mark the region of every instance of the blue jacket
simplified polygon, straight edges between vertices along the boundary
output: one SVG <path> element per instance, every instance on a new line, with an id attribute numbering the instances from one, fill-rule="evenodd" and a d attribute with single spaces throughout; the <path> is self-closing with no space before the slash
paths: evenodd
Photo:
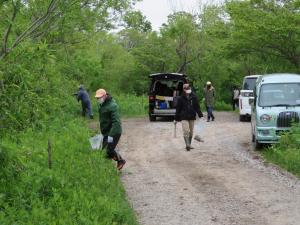
<path id="1" fill-rule="evenodd" d="M 78 92 L 77 95 L 77 100 L 80 101 L 85 104 L 90 103 L 90 100 L 89 95 L 86 90 L 82 87 L 80 87 Z"/>

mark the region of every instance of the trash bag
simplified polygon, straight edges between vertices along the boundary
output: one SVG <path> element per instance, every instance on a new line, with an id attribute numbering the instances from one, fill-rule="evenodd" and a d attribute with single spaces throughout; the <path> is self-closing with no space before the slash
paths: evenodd
<path id="1" fill-rule="evenodd" d="M 195 122 L 194 129 L 195 136 L 194 134 L 194 139 L 200 142 L 204 142 L 203 138 L 200 136 L 203 136 L 203 132 L 205 127 L 205 123 L 204 120 L 198 119 L 200 120 L 196 120 Z"/>
<path id="2" fill-rule="evenodd" d="M 95 135 L 96 136 L 90 138 L 89 141 L 91 145 L 92 149 L 93 150 L 97 150 L 102 149 L 103 136 L 102 134 L 99 134 Z"/>

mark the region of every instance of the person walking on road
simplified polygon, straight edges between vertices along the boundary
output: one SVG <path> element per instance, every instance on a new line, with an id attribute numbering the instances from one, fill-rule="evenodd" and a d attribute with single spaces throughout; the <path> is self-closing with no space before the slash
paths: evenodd
<path id="1" fill-rule="evenodd" d="M 177 101 L 175 118 L 174 122 L 176 126 L 176 123 L 181 121 L 182 125 L 184 139 L 186 146 L 186 150 L 189 151 L 192 149 L 191 144 L 193 136 L 194 124 L 194 123 L 196 119 L 196 114 L 198 114 L 199 118 L 203 117 L 203 113 L 201 111 L 197 96 L 193 93 L 189 84 L 184 84 L 183 87 L 183 92 L 182 96 L 179 97 Z"/>
<path id="2" fill-rule="evenodd" d="M 75 94 L 73 95 L 77 95 L 77 98 L 78 102 L 81 101 L 82 107 L 82 116 L 84 117 L 86 116 L 86 112 L 88 112 L 89 117 L 92 119 L 93 119 L 93 115 L 92 110 L 90 98 L 88 93 L 85 89 L 83 85 L 80 85 L 79 88 L 78 92 Z"/>
<path id="3" fill-rule="evenodd" d="M 122 128 L 120 119 L 119 108 L 117 104 L 113 98 L 103 89 L 97 89 L 95 97 L 99 103 L 99 113 L 100 129 L 103 136 L 103 148 L 106 149 L 107 157 L 116 161 L 117 161 L 117 169 L 120 170 L 122 169 L 126 162 L 121 156 L 115 149 L 118 143 L 122 133 Z"/>
<path id="4" fill-rule="evenodd" d="M 232 97 L 232 105 L 233 111 L 235 111 L 235 107 L 239 107 L 239 97 L 240 93 L 239 89 L 235 86 L 233 90 Z"/>
<path id="5" fill-rule="evenodd" d="M 210 81 L 207 81 L 206 86 L 204 89 L 204 98 L 205 104 L 207 111 L 207 122 L 211 121 L 210 120 L 210 118 L 213 122 L 215 120 L 215 116 L 213 114 L 213 109 L 215 98 L 215 90 Z"/>

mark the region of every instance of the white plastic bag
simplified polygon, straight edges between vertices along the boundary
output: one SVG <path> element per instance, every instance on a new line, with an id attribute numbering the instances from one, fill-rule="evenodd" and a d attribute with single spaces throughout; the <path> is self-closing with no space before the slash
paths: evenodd
<path id="1" fill-rule="evenodd" d="M 195 121 L 194 130 L 194 139 L 200 142 L 204 142 L 203 138 L 202 135 L 203 137 L 203 132 L 205 128 L 205 123 L 203 119 L 199 119 Z"/>
<path id="2" fill-rule="evenodd" d="M 94 150 L 98 150 L 102 148 L 103 136 L 102 134 L 99 134 L 95 135 L 96 136 L 90 138 L 89 141 L 91 145 L 93 151 Z"/>

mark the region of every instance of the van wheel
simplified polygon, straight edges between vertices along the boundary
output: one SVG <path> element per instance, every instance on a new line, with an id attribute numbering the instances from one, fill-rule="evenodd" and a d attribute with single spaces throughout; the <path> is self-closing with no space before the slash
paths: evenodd
<path id="1" fill-rule="evenodd" d="M 244 120 L 244 115 L 240 115 L 239 118 L 239 119 L 242 123 L 245 119 Z"/>
<path id="2" fill-rule="evenodd" d="M 255 142 L 255 150 L 261 150 L 263 148 L 263 144 L 259 143 L 256 139 Z"/>
<path id="3" fill-rule="evenodd" d="M 261 150 L 263 148 L 263 144 L 258 142 L 255 137 L 255 135 L 253 135 L 253 141 L 254 139 L 253 143 L 254 141 L 254 146 L 255 150 Z"/>
<path id="4" fill-rule="evenodd" d="M 156 116 L 149 116 L 149 119 L 151 122 L 156 121 Z"/>

